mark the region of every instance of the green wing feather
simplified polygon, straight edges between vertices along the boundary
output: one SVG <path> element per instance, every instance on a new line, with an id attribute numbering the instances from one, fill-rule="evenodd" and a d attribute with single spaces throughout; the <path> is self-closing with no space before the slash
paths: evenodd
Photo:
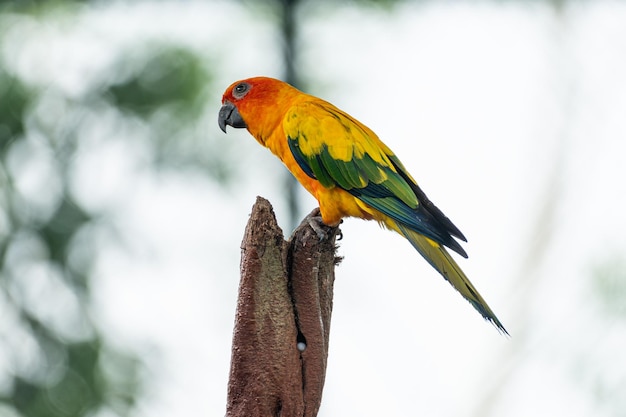
<path id="1" fill-rule="evenodd" d="M 293 107 L 286 116 L 284 125 L 289 147 L 296 161 L 306 174 L 317 180 L 326 188 L 340 187 L 368 205 L 390 217 L 395 221 L 467 257 L 466 253 L 453 236 L 466 240 L 460 231 L 432 204 L 406 171 L 390 149 L 380 141 L 372 131 L 350 116 L 322 100 L 318 102 L 307 102 Z"/>

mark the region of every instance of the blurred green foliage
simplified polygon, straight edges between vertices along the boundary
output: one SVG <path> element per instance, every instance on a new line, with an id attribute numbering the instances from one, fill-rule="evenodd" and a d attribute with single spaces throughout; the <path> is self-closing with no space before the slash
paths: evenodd
<path id="1" fill-rule="evenodd" d="M 151 131 L 151 144 L 155 168 L 173 168 L 179 170 L 200 170 L 225 184 L 232 175 L 232 166 L 227 158 L 211 149 L 213 143 L 204 130 L 198 130 L 199 122 L 205 114 L 205 106 L 212 98 L 208 97 L 207 85 L 210 85 L 212 75 L 201 58 L 191 51 L 180 46 L 153 42 L 145 45 L 141 45 L 142 51 L 129 50 L 121 58 L 122 62 L 135 61 L 134 68 L 128 77 L 103 87 L 100 93 L 113 106 L 130 117 L 137 118 L 147 123 Z M 228 146 L 221 141 L 220 152 L 228 153 Z M 214 122 L 214 116 L 209 114 L 211 126 Z"/>
<path id="2" fill-rule="evenodd" d="M 141 117 L 146 117 L 165 106 L 172 108 L 178 117 L 191 121 L 199 116 L 198 112 L 201 108 L 203 96 L 197 93 L 203 91 L 207 76 L 199 58 L 188 50 L 174 46 L 169 47 L 156 44 L 149 47 L 153 52 L 141 66 L 141 70 L 136 74 L 120 83 L 109 87 L 108 92 L 112 99 L 113 104 L 124 110 L 130 111 Z"/>
<path id="3" fill-rule="evenodd" d="M 63 171 L 72 153 L 50 151 L 60 170 L 56 172 L 62 190 L 48 209 L 52 214 L 48 216 L 28 215 L 40 211 L 37 203 L 15 187 L 21 171 L 13 172 L 9 161 L 27 141 L 31 141 L 29 129 L 24 123 L 42 92 L 35 88 L 28 88 L 17 78 L 0 69 L 0 191 L 0 309 L 3 321 L 0 327 L 0 356 L 4 362 L 0 400 L 21 416 L 82 416 L 107 407 L 123 415 L 130 409 L 140 389 L 139 378 L 140 360 L 129 353 L 114 351 L 96 324 L 89 319 L 89 271 L 69 268 L 68 263 L 74 236 L 93 219 L 91 214 L 74 202 L 66 184 L 69 175 Z M 127 365 L 123 376 L 127 390 L 119 393 L 113 386 L 118 383 L 103 372 L 114 361 L 122 361 Z M 56 301 L 62 304 L 67 296 L 75 307 L 64 313 L 79 317 L 56 317 L 37 304 L 51 304 L 50 308 L 64 310 L 64 305 L 54 306 Z M 61 319 L 83 322 L 76 333 L 58 329 L 66 326 L 50 323 Z M 70 138 L 45 137 L 44 141 L 61 144 Z M 27 163 L 27 153 L 18 158 L 17 163 Z M 46 283 L 33 282 L 35 276 Z M 38 285 L 45 287 L 45 291 L 38 292 Z M 57 292 L 65 295 L 55 300 Z"/>
<path id="4" fill-rule="evenodd" d="M 29 94 L 25 86 L 16 79 L 2 70 L 1 61 L 0 62 L 0 97 L 3 97 L 0 101 L 0 156 L 5 154 L 12 139 L 22 134 L 24 129 L 22 117 L 29 99 Z"/>
<path id="5" fill-rule="evenodd" d="M 113 114 L 112 124 L 122 125 L 131 121 L 145 127 L 145 136 L 136 139 L 147 151 L 150 167 L 155 171 L 172 168 L 194 169 L 223 182 L 230 176 L 229 164 L 208 149 L 210 141 L 201 129 L 211 77 L 202 60 L 192 52 L 175 44 L 150 43 L 137 45 L 135 50 L 121 51 L 116 66 L 106 70 L 116 76 L 102 77 L 100 82 L 89 84 L 86 92 L 78 96 L 70 96 L 58 89 L 29 84 L 0 61 L 0 317 L 0 414 L 33 417 L 67 417 L 91 415 L 101 412 L 114 415 L 130 415 L 142 390 L 142 360 L 136 353 L 118 348 L 91 314 L 91 278 L 100 247 L 98 230 L 111 229 L 110 237 L 116 234 L 105 213 L 91 211 L 78 202 L 71 185 L 74 173 L 71 168 L 85 134 L 100 114 Z M 16 1 L 0 4 L 0 20 L 4 13 L 36 13 L 41 20 L 42 12 L 71 2 Z M 4 38 L 0 30 L 0 47 Z"/>
<path id="6" fill-rule="evenodd" d="M 626 258 L 621 254 L 617 254 L 612 257 L 597 265 L 593 269 L 591 278 L 595 295 L 599 305 L 608 313 L 613 315 L 618 318 L 626 319 Z"/>

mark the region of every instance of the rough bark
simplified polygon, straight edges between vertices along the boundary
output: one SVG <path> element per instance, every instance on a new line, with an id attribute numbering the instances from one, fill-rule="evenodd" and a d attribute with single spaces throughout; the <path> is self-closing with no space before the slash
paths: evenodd
<path id="1" fill-rule="evenodd" d="M 285 241 L 269 202 L 259 197 L 252 210 L 242 244 L 241 277 L 232 348 L 231 367 L 228 386 L 227 417 L 315 417 L 319 409 L 326 370 L 333 290 L 335 258 L 335 237 L 339 228 L 327 228 L 327 238 L 321 240 L 309 225 L 311 218 L 320 216 L 317 209 L 304 219 L 289 241 Z"/>

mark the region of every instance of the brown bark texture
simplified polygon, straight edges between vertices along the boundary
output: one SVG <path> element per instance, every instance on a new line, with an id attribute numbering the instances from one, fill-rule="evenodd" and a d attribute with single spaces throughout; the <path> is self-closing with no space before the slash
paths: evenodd
<path id="1" fill-rule="evenodd" d="M 289 241 L 285 241 L 281 230 L 277 223 L 271 204 L 259 196 L 251 213 L 242 244 L 241 274 L 233 340 L 227 399 L 226 417 L 315 417 L 320 406 L 326 370 L 333 294 L 334 268 L 338 260 L 335 254 L 335 238 L 340 229 L 322 226 L 327 236 L 322 240 L 310 225 L 311 218 L 320 216 L 318 208 L 308 215 L 296 229 Z"/>

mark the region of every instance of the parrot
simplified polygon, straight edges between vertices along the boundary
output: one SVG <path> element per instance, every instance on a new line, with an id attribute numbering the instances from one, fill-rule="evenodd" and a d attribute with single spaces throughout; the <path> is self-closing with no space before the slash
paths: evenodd
<path id="1" fill-rule="evenodd" d="M 282 81 L 267 77 L 254 77 L 234 82 L 224 92 L 218 117 L 219 128 L 226 134 L 226 127 L 245 128 L 263 146 L 277 156 L 296 179 L 318 201 L 322 224 L 335 227 L 345 218 L 351 217 L 377 221 L 383 227 L 401 235 L 488 321 L 502 333 L 508 335 L 507 331 L 446 248 L 467 259 L 467 254 L 458 241 L 468 242 L 465 236 L 428 198 L 395 154 L 379 138 L 372 130 L 348 114 L 327 101 L 305 93 Z"/>

